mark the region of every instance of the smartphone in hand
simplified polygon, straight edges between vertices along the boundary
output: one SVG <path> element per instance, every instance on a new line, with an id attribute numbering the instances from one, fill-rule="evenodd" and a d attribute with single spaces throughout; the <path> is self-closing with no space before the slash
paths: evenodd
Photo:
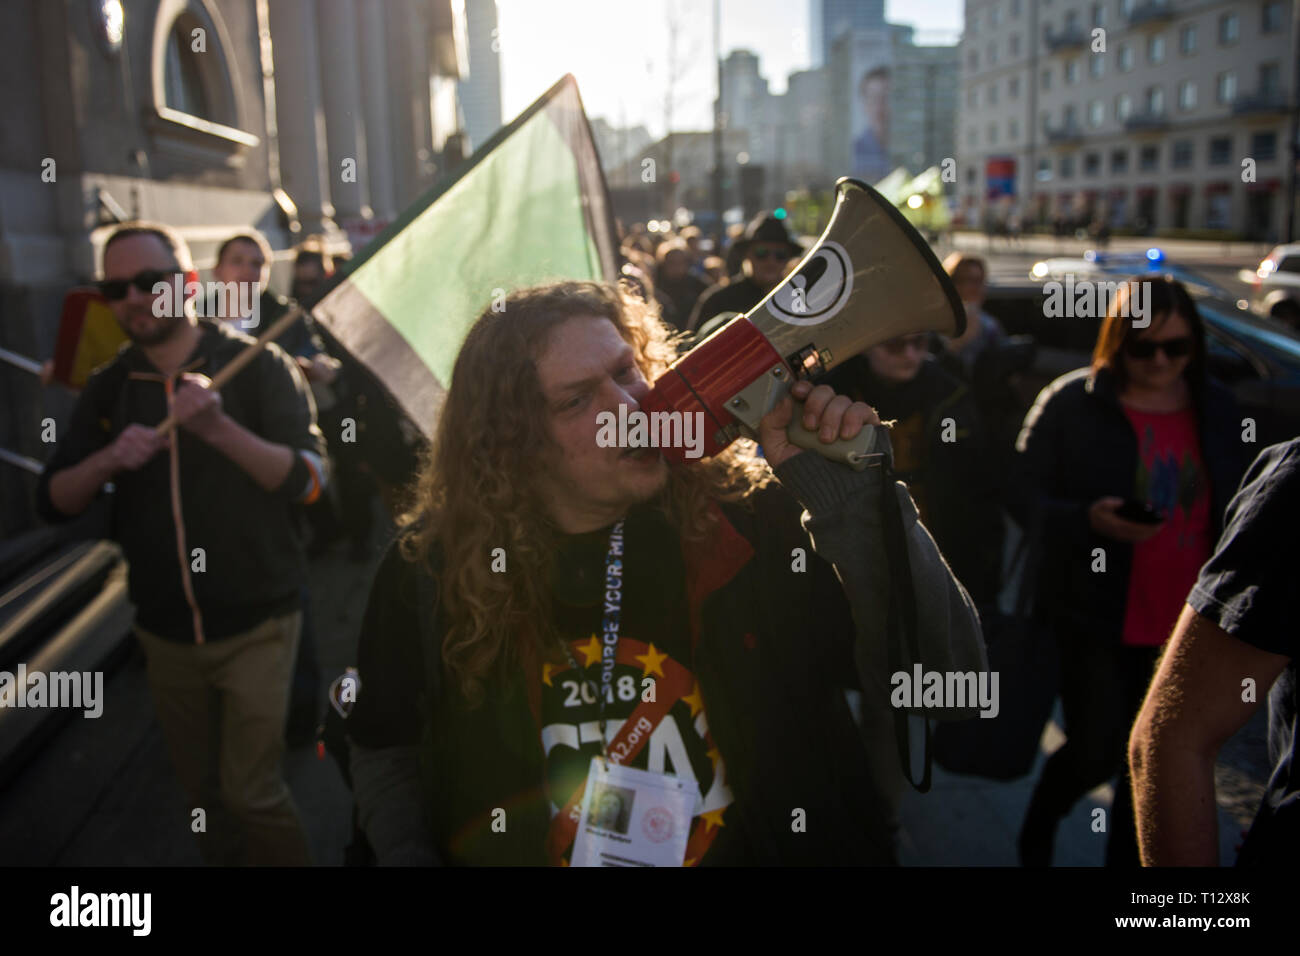
<path id="1" fill-rule="evenodd" d="M 1151 525 L 1160 524 L 1166 519 L 1166 515 L 1147 503 L 1130 497 L 1115 511 L 1116 515 L 1125 520 L 1140 524 Z"/>

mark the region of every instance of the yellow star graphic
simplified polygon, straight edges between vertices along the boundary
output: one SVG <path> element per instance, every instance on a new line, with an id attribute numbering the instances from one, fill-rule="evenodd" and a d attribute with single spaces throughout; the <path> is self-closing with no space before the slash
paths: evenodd
<path id="1" fill-rule="evenodd" d="M 548 686 L 553 686 L 551 682 L 551 675 L 554 669 L 552 664 L 548 662 L 543 665 L 542 679 L 544 684 Z"/>
<path id="2" fill-rule="evenodd" d="M 697 863 L 696 858 L 689 858 L 684 861 L 683 866 L 686 867 L 692 867 Z"/>
<path id="3" fill-rule="evenodd" d="M 647 654 L 634 656 L 634 659 L 644 666 L 643 677 L 654 673 L 661 677 L 665 676 L 662 666 L 662 662 L 667 659 L 668 655 L 657 652 L 654 645 L 650 642 Z"/>
<path id="4" fill-rule="evenodd" d="M 714 826 L 721 827 L 725 826 L 723 818 L 726 808 L 725 806 L 699 815 L 706 823 L 706 831 L 713 828 Z"/>
<path id="5" fill-rule="evenodd" d="M 570 866 L 569 860 L 563 859 L 561 861 L 561 867 L 566 867 Z"/>
<path id="6" fill-rule="evenodd" d="M 588 667 L 601 660 L 601 644 L 593 632 L 588 643 L 578 649 L 586 656 L 584 667 Z"/>
<path id="7" fill-rule="evenodd" d="M 706 755 L 710 758 L 715 772 L 718 764 L 721 759 L 721 753 L 715 748 L 711 748 L 706 751 Z"/>
<path id="8" fill-rule="evenodd" d="M 683 697 L 682 700 L 687 703 L 690 708 L 691 717 L 696 716 L 703 708 L 703 704 L 698 681 L 696 681 L 690 694 Z"/>

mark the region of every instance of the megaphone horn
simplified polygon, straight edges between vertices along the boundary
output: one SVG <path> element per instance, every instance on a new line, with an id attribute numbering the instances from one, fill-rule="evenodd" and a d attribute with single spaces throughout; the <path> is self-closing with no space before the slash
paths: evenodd
<path id="1" fill-rule="evenodd" d="M 705 412 L 705 456 L 715 455 L 743 433 L 756 435 L 759 420 L 781 400 L 795 381 L 818 376 L 874 345 L 916 331 L 936 331 L 954 337 L 965 331 L 965 311 L 954 287 L 926 242 L 889 201 L 861 181 L 842 177 L 836 184 L 836 203 L 827 229 L 793 272 L 750 311 L 733 319 L 675 362 L 656 382 L 643 407 L 647 411 Z M 793 443 L 863 468 L 874 432 L 861 439 L 824 445 L 801 424 L 797 413 L 789 432 Z M 682 450 L 664 449 L 666 455 L 684 461 Z"/>

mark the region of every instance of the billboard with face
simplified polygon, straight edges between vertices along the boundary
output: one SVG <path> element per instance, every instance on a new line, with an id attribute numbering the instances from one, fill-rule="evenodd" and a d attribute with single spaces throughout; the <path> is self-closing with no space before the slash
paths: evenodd
<path id="1" fill-rule="evenodd" d="M 894 165 L 890 156 L 890 103 L 892 96 L 892 52 L 888 34 L 883 31 L 857 31 L 852 34 L 850 77 L 853 87 L 852 107 L 850 122 L 852 149 L 852 175 L 870 184 L 876 183 L 890 172 Z"/>

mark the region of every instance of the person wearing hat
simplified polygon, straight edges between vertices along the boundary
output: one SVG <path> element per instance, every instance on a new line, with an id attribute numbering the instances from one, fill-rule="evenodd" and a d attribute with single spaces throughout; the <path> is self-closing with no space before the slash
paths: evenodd
<path id="1" fill-rule="evenodd" d="M 791 235 L 783 221 L 770 212 L 760 214 L 749 223 L 736 246 L 742 256 L 740 273 L 709 288 L 700 296 L 687 326 L 688 331 L 699 332 L 709 320 L 725 312 L 744 313 L 760 302 L 786 276 L 790 262 L 803 254 L 803 248 Z"/>

